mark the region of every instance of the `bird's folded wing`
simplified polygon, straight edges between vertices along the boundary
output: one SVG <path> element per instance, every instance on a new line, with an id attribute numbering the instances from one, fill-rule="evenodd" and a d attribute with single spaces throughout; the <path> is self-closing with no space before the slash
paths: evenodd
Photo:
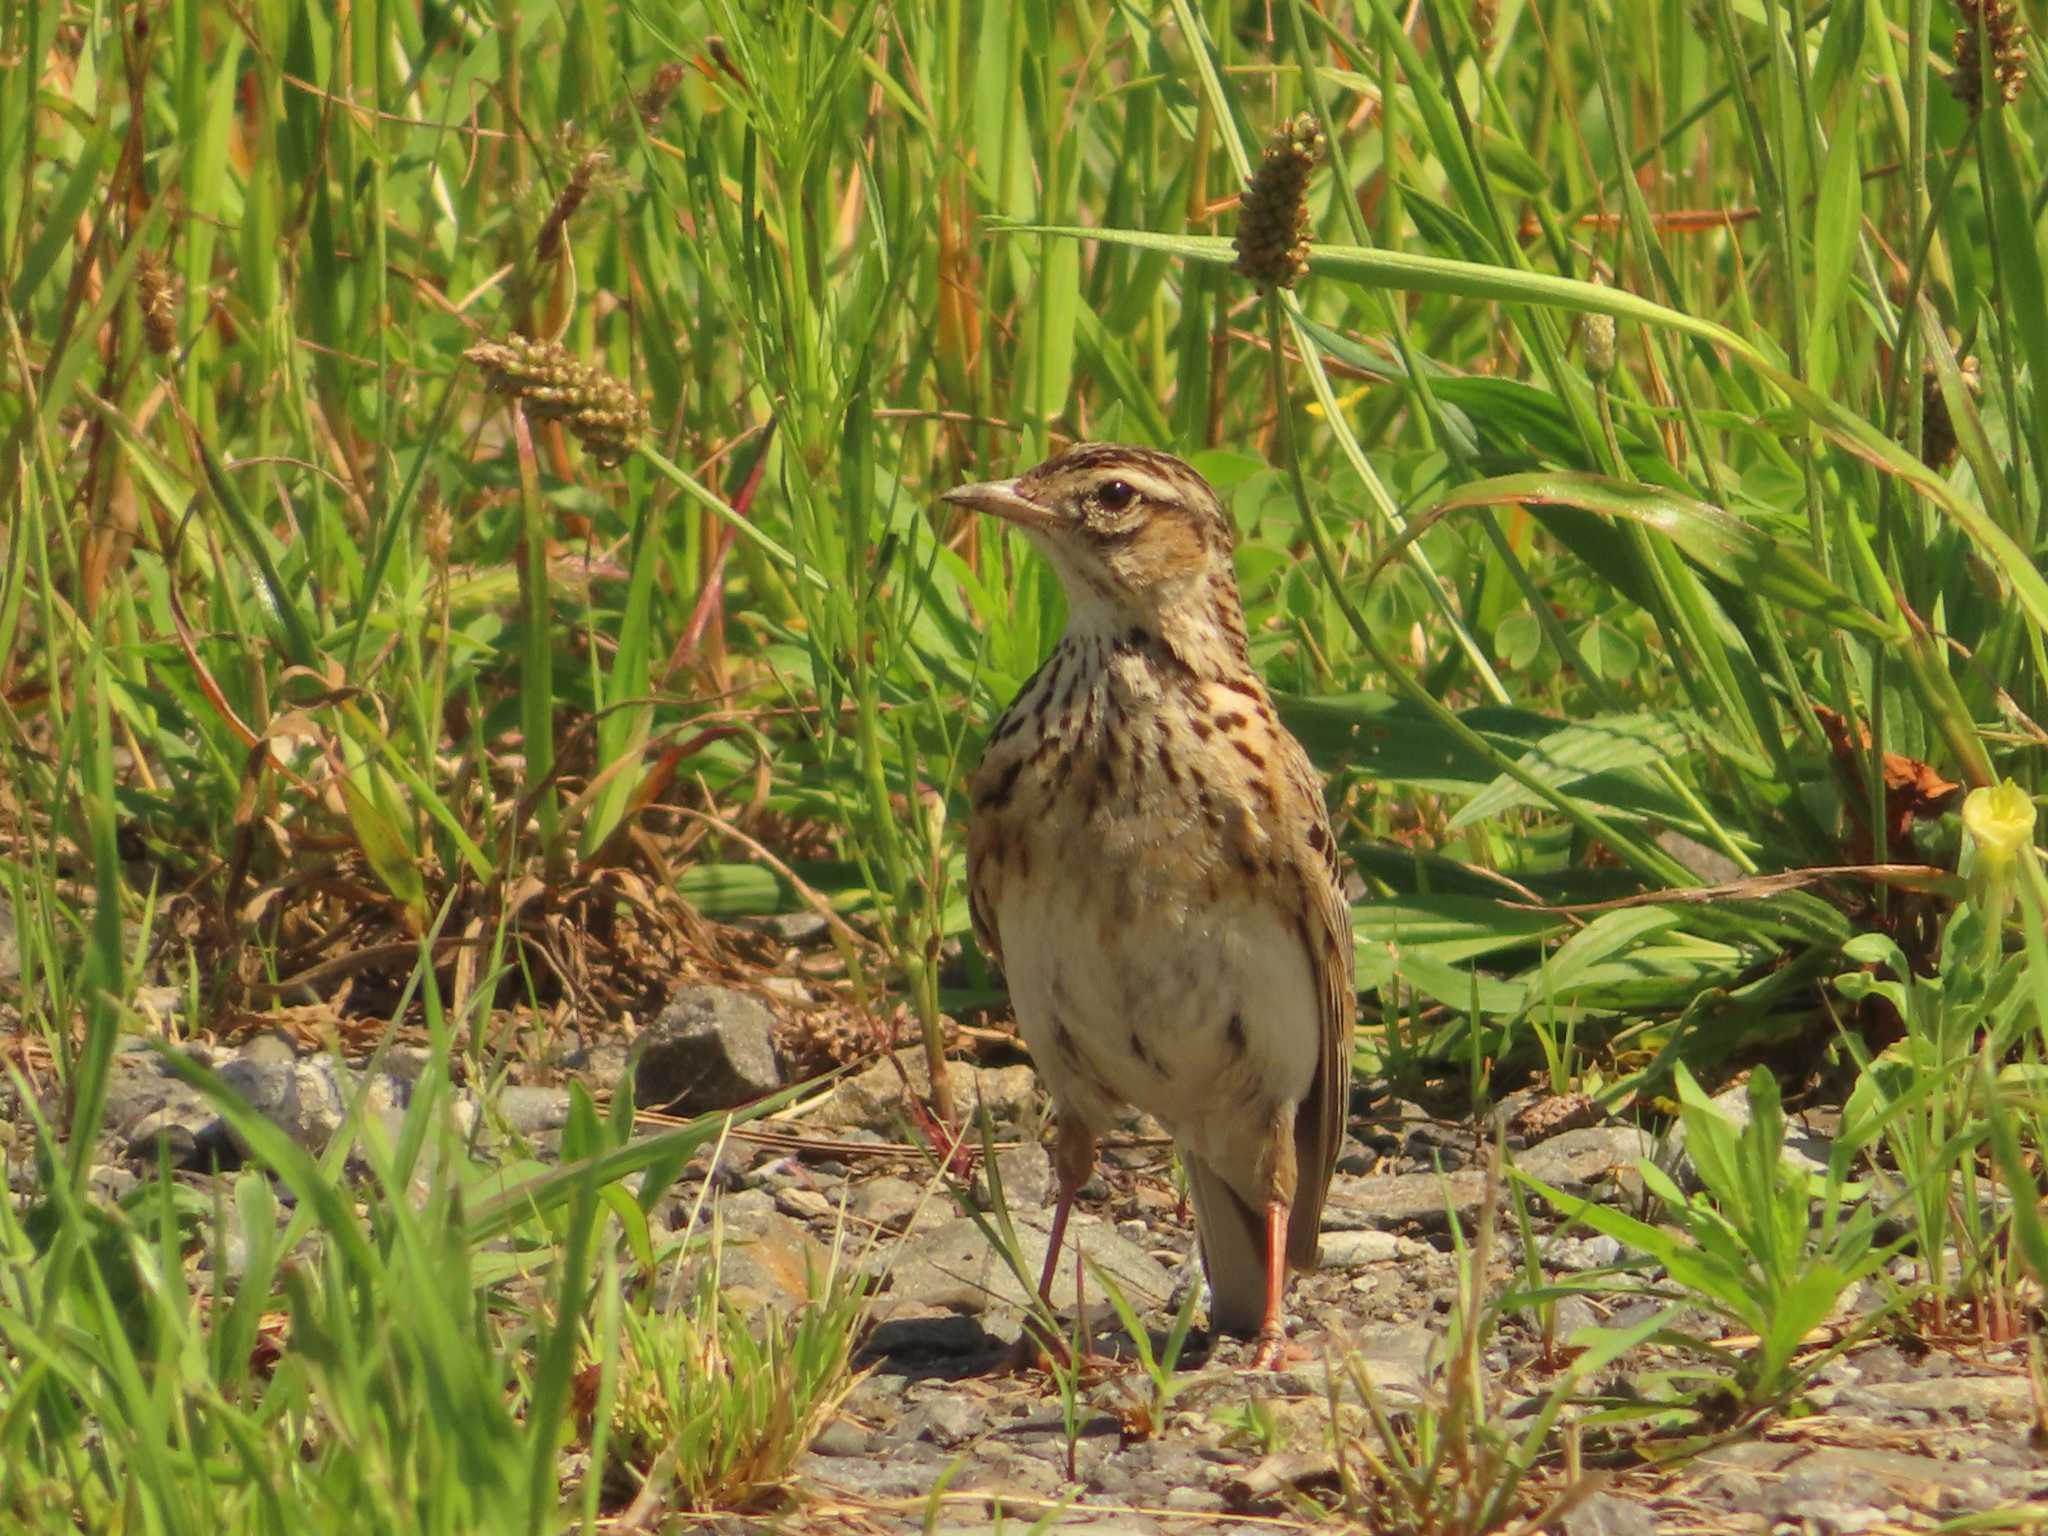
<path id="1" fill-rule="evenodd" d="M 1301 1266 L 1314 1264 L 1321 1214 L 1346 1128 L 1355 1009 L 1354 952 L 1349 908 L 1343 892 L 1341 866 L 1317 778 L 1300 745 L 1288 736 L 1281 757 L 1296 790 L 1291 802 L 1305 809 L 1298 825 L 1285 829 L 1291 859 L 1298 873 L 1302 905 L 1302 929 L 1319 998 L 1320 1048 L 1314 1082 L 1296 1114 L 1297 1187 L 1288 1243 L 1290 1261 Z"/>

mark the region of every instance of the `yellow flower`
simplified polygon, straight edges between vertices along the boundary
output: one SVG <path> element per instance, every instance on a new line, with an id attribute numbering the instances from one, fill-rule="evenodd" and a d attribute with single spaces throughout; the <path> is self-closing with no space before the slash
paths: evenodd
<path id="1" fill-rule="evenodd" d="M 2037 811 L 2031 799 L 2016 783 L 2009 779 L 1994 787 L 1978 787 L 1967 796 L 1962 811 L 1963 823 L 1976 846 L 1978 858 L 1995 870 L 2004 870 L 2032 843 Z"/>

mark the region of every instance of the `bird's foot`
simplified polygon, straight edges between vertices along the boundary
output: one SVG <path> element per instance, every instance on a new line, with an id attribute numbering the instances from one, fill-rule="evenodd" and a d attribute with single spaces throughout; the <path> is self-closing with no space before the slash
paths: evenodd
<path id="1" fill-rule="evenodd" d="M 1112 1355 L 1095 1351 L 1085 1339 L 1077 1350 L 1070 1337 L 1051 1333 L 1034 1321 L 1027 1321 L 1023 1331 L 992 1368 L 990 1374 L 995 1376 L 1070 1375 L 1083 1385 L 1090 1385 L 1117 1371 L 1121 1363 Z"/>
<path id="2" fill-rule="evenodd" d="M 1256 1339 L 1246 1369 L 1258 1371 L 1274 1370 L 1297 1352 L 1291 1349 L 1283 1332 L 1276 1328 L 1261 1331 Z"/>
<path id="3" fill-rule="evenodd" d="M 1019 1336 L 1004 1353 L 992 1372 L 1002 1377 L 1075 1370 L 1075 1352 L 1069 1340 L 1039 1324 L 1035 1319 L 1027 1318 Z"/>

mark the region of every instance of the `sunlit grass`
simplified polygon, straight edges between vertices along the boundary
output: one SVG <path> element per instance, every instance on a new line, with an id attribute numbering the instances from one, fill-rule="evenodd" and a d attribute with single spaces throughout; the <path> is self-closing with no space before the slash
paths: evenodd
<path id="1" fill-rule="evenodd" d="M 1623 1112 L 1754 1061 L 1829 1061 L 1856 1075 L 1879 1184 L 1927 1156 L 1905 1193 L 1941 1318 L 2025 1306 L 2044 1051 L 2040 907 L 2021 900 L 1955 952 L 1961 793 L 2006 778 L 2037 794 L 2048 713 L 2048 409 L 2038 83 L 2005 98 L 1997 60 L 2041 59 L 2037 40 L 1988 39 L 1973 91 L 1948 3 L 1319 6 L 860 4 L 329 9 L 174 0 L 159 9 L 13 8 L 0 22 L 0 881 L 22 952 L 0 1016 L 59 1113 L 35 1218 L 9 1218 L 8 1274 L 29 1325 L 9 1334 L 0 1453 L 24 1522 L 278 1527 L 307 1479 L 408 1424 L 421 1447 L 317 1498 L 452 1529 L 482 1518 L 553 1522 L 557 1441 L 518 1412 L 528 1390 L 559 1409 L 581 1321 L 625 1305 L 606 1259 L 631 1237 L 587 1212 L 548 1231 L 551 1275 L 573 1254 L 605 1283 L 513 1322 L 477 1298 L 502 1276 L 395 1197 L 365 1229 L 329 1160 L 322 1259 L 202 1304 L 176 1277 L 194 1231 L 262 1214 L 246 1174 L 228 1211 L 186 1209 L 157 1181 L 119 1214 L 90 1203 L 91 1134 L 140 983 L 179 987 L 182 1034 L 238 1031 L 293 997 L 351 1040 L 409 1027 L 479 1065 L 518 1025 L 655 1007 L 706 914 L 831 909 L 855 1011 L 905 1008 L 937 1050 L 945 1020 L 1002 998 L 971 940 L 960 876 L 963 780 L 988 722 L 1050 647 L 1061 601 L 1044 565 L 932 499 L 1083 434 L 1160 444 L 1190 457 L 1230 500 L 1256 661 L 1322 770 L 1354 866 L 1364 1069 L 1485 1088 L 1536 1069 Z M 1303 109 L 1325 124 L 1307 277 L 1268 297 L 1231 272 L 1232 201 L 1266 133 Z M 518 336 L 547 341 L 622 392 L 521 412 L 464 355 Z M 369 1318 L 431 1270 L 450 1328 Z M 276 1316 L 285 1366 L 262 1384 L 244 1360 Z M 496 1405 L 450 1429 L 429 1390 Z M 424 1112 L 404 1157 L 442 1139 Z"/>

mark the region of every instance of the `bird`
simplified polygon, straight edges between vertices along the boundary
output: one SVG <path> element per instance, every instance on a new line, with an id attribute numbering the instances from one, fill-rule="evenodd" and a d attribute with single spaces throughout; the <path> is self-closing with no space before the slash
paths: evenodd
<path id="1" fill-rule="evenodd" d="M 1215 1330 L 1254 1339 L 1250 1368 L 1272 1368 L 1285 1355 L 1284 1296 L 1290 1271 L 1314 1266 L 1321 1216 L 1345 1127 L 1356 998 L 1349 908 L 1320 778 L 1253 668 L 1233 559 L 1235 526 L 1214 490 L 1190 465 L 1164 451 L 1080 442 L 1016 477 L 958 486 L 943 500 L 1009 522 L 1054 568 L 1066 595 L 1067 617 L 1059 643 L 993 726 L 969 785 L 967 879 L 973 931 L 1006 978 L 1019 1031 L 1054 1105 L 1056 1201 L 1040 1292 L 1047 1301 L 1075 1196 L 1094 1170 L 1097 1140 L 1125 1105 L 1153 1114 L 1171 1133 L 1188 1179 Z"/>

